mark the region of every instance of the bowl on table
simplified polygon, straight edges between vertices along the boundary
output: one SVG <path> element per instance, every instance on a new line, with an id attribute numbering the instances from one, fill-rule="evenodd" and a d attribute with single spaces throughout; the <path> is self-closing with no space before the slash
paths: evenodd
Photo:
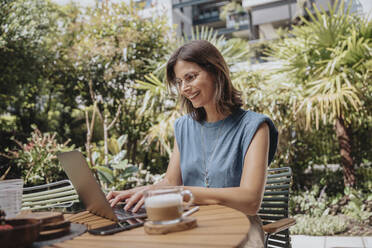
<path id="1" fill-rule="evenodd" d="M 28 247 L 38 238 L 40 230 L 41 225 L 41 221 L 36 219 L 7 219 L 4 224 L 12 226 L 9 228 L 0 228 L 0 241 L 1 247 Z"/>

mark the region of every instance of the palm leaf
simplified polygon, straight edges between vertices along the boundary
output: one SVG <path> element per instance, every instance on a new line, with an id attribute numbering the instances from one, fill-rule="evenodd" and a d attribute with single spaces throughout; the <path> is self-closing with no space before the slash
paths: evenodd
<path id="1" fill-rule="evenodd" d="M 294 113 L 303 116 L 307 129 L 313 120 L 317 128 L 321 119 L 325 123 L 327 119 L 331 121 L 338 116 L 348 113 L 351 109 L 359 110 L 364 103 L 361 99 L 362 94 L 361 87 L 368 88 L 365 83 L 369 73 L 368 62 L 371 58 L 371 40 L 372 30 L 370 22 L 363 22 L 357 17 L 349 14 L 350 5 L 345 9 L 344 1 L 336 1 L 334 5 L 329 7 L 329 13 L 314 6 L 314 12 L 307 10 L 310 20 L 302 19 L 304 26 L 294 27 L 287 37 L 275 44 L 271 44 L 268 53 L 275 59 L 283 60 L 283 67 L 276 72 L 285 74 L 288 80 L 294 82 L 297 87 L 303 87 L 304 90 L 300 93 Z M 367 37 L 360 35 L 362 30 Z"/>

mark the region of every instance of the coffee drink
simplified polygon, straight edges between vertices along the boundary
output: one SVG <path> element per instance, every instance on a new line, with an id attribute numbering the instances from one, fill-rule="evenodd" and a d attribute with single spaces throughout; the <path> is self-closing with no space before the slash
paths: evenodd
<path id="1" fill-rule="evenodd" d="M 154 221 L 172 220 L 180 218 L 182 213 L 182 196 L 178 194 L 166 194 L 162 195 L 157 195 L 150 197 L 146 198 L 145 203 L 148 218 Z"/>
<path id="2" fill-rule="evenodd" d="M 145 192 L 145 206 L 148 218 L 148 220 L 154 224 L 160 224 L 162 225 L 176 223 L 182 221 L 182 215 L 184 208 L 190 206 L 193 201 L 193 197 L 190 191 L 181 189 L 180 187 L 168 187 L 154 190 L 149 190 Z M 185 204 L 183 201 L 183 196 L 188 194 L 189 201 Z"/>

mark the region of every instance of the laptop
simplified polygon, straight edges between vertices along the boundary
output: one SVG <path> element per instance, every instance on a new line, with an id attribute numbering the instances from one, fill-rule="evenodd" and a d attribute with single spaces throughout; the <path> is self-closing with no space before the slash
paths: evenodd
<path id="1" fill-rule="evenodd" d="M 88 165 L 86 160 L 82 153 L 78 151 L 67 152 L 61 153 L 57 156 L 66 174 L 71 181 L 79 196 L 88 211 L 96 215 L 118 222 L 134 218 L 143 218 L 147 217 L 146 212 L 144 207 L 140 208 L 135 214 L 130 211 L 125 211 L 122 205 L 119 204 L 113 208 L 110 205 L 106 198 L 106 197 Z"/>

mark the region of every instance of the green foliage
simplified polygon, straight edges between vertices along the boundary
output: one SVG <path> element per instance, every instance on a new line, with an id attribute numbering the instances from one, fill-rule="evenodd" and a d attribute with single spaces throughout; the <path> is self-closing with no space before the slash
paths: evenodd
<path id="1" fill-rule="evenodd" d="M 368 224 L 372 215 L 371 211 L 372 197 L 370 190 L 366 193 L 361 190 L 357 190 L 350 188 L 345 188 L 344 194 L 338 193 L 334 196 L 331 197 L 326 194 L 324 186 L 321 191 L 316 184 L 312 189 L 304 192 L 296 193 L 291 197 L 289 207 L 290 215 L 294 217 L 297 221 L 296 225 L 290 228 L 291 234 L 314 235 L 333 235 L 345 231 L 349 225 L 362 224 Z"/>
<path id="2" fill-rule="evenodd" d="M 4 130 L 6 132 L 17 131 L 13 129 L 16 127 L 16 116 L 7 114 L 5 115 L 0 115 L 0 130 Z"/>
<path id="3" fill-rule="evenodd" d="M 139 18 L 135 4 L 114 4 L 101 8 L 79 8 L 71 4 L 60 6 L 46 0 L 19 0 L 11 1 L 1 0 L 0 19 L 0 69 L 1 73 L 0 78 L 0 136 L 4 142 L 0 146 L 0 151 L 13 146 L 8 137 L 15 135 L 18 140 L 25 141 L 32 130 L 31 125 L 35 124 L 43 131 L 57 132 L 60 140 L 71 139 L 72 143 L 79 147 L 84 147 L 86 129 L 85 108 L 91 118 L 93 101 L 92 95 L 99 100 L 98 109 L 106 116 L 108 121 L 112 120 L 119 105 L 122 106 L 118 122 L 110 131 L 110 135 L 126 134 L 128 138 L 124 146 L 127 152 L 126 159 L 133 164 L 144 162 L 146 166 L 159 163 L 163 164 L 165 159 L 158 151 L 159 147 L 143 147 L 140 142 L 152 123 L 144 116 L 138 117 L 137 111 L 143 100 L 144 91 L 133 88 L 135 79 L 141 79 L 154 68 L 152 61 L 162 57 L 167 47 L 167 36 L 163 34 L 169 29 L 165 21 L 161 19 L 146 20 Z M 102 137 L 102 121 L 97 118 L 93 130 L 92 142 L 98 142 Z M 5 170 L 2 165 L 10 161 L 1 159 L 0 170 Z M 14 117 L 11 121 L 7 116 Z M 91 90 L 88 83 L 92 84 Z"/>
<path id="4" fill-rule="evenodd" d="M 314 14 L 308 10 L 309 20 L 301 18 L 303 25 L 293 27 L 287 36 L 276 42 L 272 42 L 267 53 L 274 60 L 279 60 L 283 65 L 274 71 L 274 77 L 282 79 L 283 91 L 286 87 L 289 93 L 288 101 L 292 107 L 291 113 L 295 126 L 290 127 L 291 131 L 295 131 L 302 136 L 307 136 L 306 131 L 311 129 L 312 123 L 318 131 L 321 123 L 326 128 L 337 123 L 335 130 L 338 137 L 338 149 L 342 151 L 339 162 L 344 169 L 344 179 L 345 185 L 355 185 L 354 169 L 346 170 L 346 166 L 354 166 L 353 159 L 359 164 L 368 162 L 370 152 L 363 153 L 371 149 L 352 136 L 364 127 L 371 126 L 371 88 L 369 82 L 372 76 L 370 64 L 372 57 L 372 41 L 370 33 L 372 23 L 349 13 L 349 5 L 345 12 L 344 0 L 335 2 L 328 12 L 314 8 Z M 315 140 L 305 143 L 296 138 L 304 146 L 323 143 Z M 300 156 L 314 160 L 318 160 L 320 156 L 316 154 L 314 159 L 300 154 Z M 301 159 L 295 159 L 292 164 L 305 162 Z M 368 145 L 370 134 L 366 134 L 366 145 Z M 331 145 L 329 150 L 335 151 L 336 145 Z M 348 165 L 346 161 L 350 161 L 353 165 Z M 309 163 L 319 163 L 316 161 L 309 161 Z M 335 140 L 329 136 L 326 136 L 330 140 Z M 354 153 L 354 143 L 357 148 Z M 327 156 L 335 158 L 337 155 Z M 322 129 L 319 133 L 325 133 Z M 288 141 L 290 136 L 286 135 Z M 300 152 L 308 153 L 306 150 Z"/>
<path id="5" fill-rule="evenodd" d="M 12 111 L 12 108 L 7 109 L 6 106 L 12 105 L 15 110 L 34 110 L 38 108 L 36 100 L 38 93 L 48 91 L 45 82 L 47 75 L 47 70 L 51 69 L 48 64 L 52 62 L 51 58 L 54 54 L 48 50 L 48 46 L 52 41 L 52 35 L 56 32 L 57 26 L 56 22 L 59 20 L 59 14 L 54 5 L 42 0 L 32 1 L 19 1 L 13 1 L 4 4 L 1 10 L 3 17 L 0 24 L 0 55 L 2 59 L 0 65 L 2 73 L 0 77 L 0 85 L 1 113 L 5 110 Z"/>
<path id="6" fill-rule="evenodd" d="M 16 116 L 14 130 L 0 129 L 0 135 L 4 138 L 15 134 L 17 139 L 24 141 L 32 131 L 31 125 L 36 124 L 42 131 L 57 131 L 62 139 L 66 139 L 74 123 L 70 117 L 70 113 L 77 105 L 75 99 L 79 92 L 73 90 L 72 78 L 74 74 L 64 55 L 70 46 L 62 34 L 65 34 L 65 27 L 69 22 L 67 15 L 53 3 L 43 0 L 24 0 L 6 1 L 2 0 L 0 12 L 0 66 L 0 114 Z M 12 147 L 10 139 L 5 139 L 1 145 L 0 150 L 4 152 L 4 147 Z"/>
<path id="7" fill-rule="evenodd" d="M 345 187 L 341 179 L 343 174 L 342 169 L 332 170 L 326 166 L 322 169 L 317 169 L 306 166 L 305 168 L 304 166 L 299 168 L 293 167 L 296 171 L 297 174 L 294 175 L 292 187 L 293 191 L 303 191 L 309 189 L 313 187 L 313 185 L 317 185 L 321 188 L 325 187 L 325 192 L 329 197 L 333 197 L 340 193 L 344 193 Z M 371 187 L 372 177 L 372 169 L 367 163 L 360 167 L 356 167 L 356 175 L 357 181 L 355 187 L 356 190 L 360 190 L 364 194 L 370 191 Z M 299 159 L 304 158 L 311 156 L 308 154 L 304 154 L 304 157 L 299 157 Z M 320 155 L 314 154 L 315 157 Z M 334 166 L 338 166 L 335 163 Z M 313 165 L 313 163 L 308 163 Z"/>
<path id="8" fill-rule="evenodd" d="M 127 136 L 124 146 L 127 152 L 126 157 L 129 163 L 134 164 L 141 162 L 150 163 L 147 159 L 153 152 L 158 154 L 156 146 L 148 149 L 140 144 L 144 135 L 152 125 L 152 120 L 145 116 L 140 116 L 137 112 L 145 98 L 145 91 L 134 87 L 135 80 L 143 79 L 146 74 L 154 68 L 152 61 L 157 60 L 164 55 L 168 44 L 166 40 L 167 25 L 163 19 L 155 19 L 149 20 L 140 18 L 137 13 L 138 9 L 132 4 L 128 5 L 122 4 L 111 4 L 109 8 L 97 8 L 87 9 L 85 14 L 81 13 L 78 20 L 70 27 L 71 31 L 79 29 L 79 33 L 74 40 L 74 44 L 69 54 L 70 59 L 77 73 L 77 87 L 80 91 L 82 100 L 86 106 L 92 105 L 95 100 L 99 110 L 109 123 L 113 120 L 118 108 L 120 112 L 117 123 L 108 136 L 123 134 Z"/>
<path id="9" fill-rule="evenodd" d="M 105 159 L 104 156 L 104 148 L 101 146 L 95 146 L 94 152 L 92 154 L 92 161 L 94 165 L 92 169 L 97 172 L 99 178 L 101 182 L 103 182 L 104 189 L 113 189 L 118 190 L 131 188 L 135 186 L 140 186 L 150 184 L 155 182 L 160 175 L 153 175 L 147 170 L 143 168 L 143 164 L 138 165 L 130 164 L 126 158 L 127 151 L 122 147 L 126 143 L 127 135 L 123 135 L 118 138 L 110 137 L 109 145 L 108 164 L 104 164 Z"/>
<path id="10" fill-rule="evenodd" d="M 28 138 L 26 143 L 22 143 L 14 139 L 18 146 L 18 149 L 14 150 L 6 150 L 6 154 L 0 154 L 9 158 L 12 159 L 11 166 L 16 166 L 20 168 L 22 172 L 22 177 L 26 185 L 33 185 L 49 183 L 67 178 L 57 159 L 57 154 L 61 152 L 71 151 L 75 146 L 70 147 L 66 145 L 70 142 L 68 141 L 62 144 L 59 144 L 56 139 L 56 133 L 52 134 L 48 133 L 42 133 L 33 125 L 33 131 L 30 138 Z"/>
<path id="11" fill-rule="evenodd" d="M 160 19 L 152 20 L 144 20 L 139 17 L 134 6 L 130 6 L 123 4 L 114 4 L 109 8 L 88 8 L 85 13 L 79 15 L 79 21 L 77 21 L 69 28 L 80 30 L 79 35 L 76 36 L 75 43 L 70 53 L 69 57 L 73 60 L 75 69 L 78 71 L 80 88 L 87 97 L 86 100 L 90 100 L 89 91 L 87 91 L 87 82 L 92 81 L 93 85 L 93 91 L 102 98 L 105 103 L 128 97 L 124 93 L 131 90 L 131 81 L 135 78 L 141 78 L 148 70 L 149 63 L 147 59 L 156 59 L 164 53 L 164 48 L 165 42 L 163 34 L 166 30 L 164 21 Z"/>
<path id="12" fill-rule="evenodd" d="M 312 120 L 318 129 L 320 122 L 326 123 L 329 119 L 331 123 L 337 117 L 344 116 L 348 123 L 357 120 L 353 114 L 355 110 L 362 111 L 369 111 L 362 98 L 370 98 L 370 91 L 365 92 L 361 91 L 368 88 L 368 81 L 371 77 L 371 68 L 367 65 L 372 58 L 371 45 L 372 41 L 369 33 L 371 22 L 363 21 L 358 17 L 349 14 L 349 7 L 344 14 L 344 1 L 340 1 L 340 6 L 338 6 L 339 1 L 336 1 L 328 13 L 318 10 L 315 6 L 315 15 L 308 11 L 310 21 L 302 18 L 304 25 L 295 27 L 289 32 L 289 36 L 276 43 L 272 43 L 269 53 L 273 58 L 281 60 L 284 65 L 278 72 L 285 74 L 287 81 L 294 83 L 299 90 L 296 105 L 296 115 L 304 120 L 308 129 Z"/>
<path id="13" fill-rule="evenodd" d="M 310 217 L 318 218 L 322 216 L 330 215 L 343 214 L 353 219 L 354 221 L 363 222 L 367 221 L 372 214 L 370 211 L 370 205 L 372 201 L 372 195 L 367 188 L 367 192 L 346 187 L 343 194 L 339 192 L 332 196 L 327 195 L 325 188 L 328 186 L 324 186 L 321 191 L 319 185 L 315 185 L 309 190 L 308 190 L 292 194 L 289 204 L 289 211 L 291 215 L 304 214 Z"/>
<path id="14" fill-rule="evenodd" d="M 346 230 L 348 226 L 348 223 L 345 217 L 339 216 L 331 216 L 327 215 L 316 217 L 304 215 L 297 215 L 293 217 L 296 219 L 296 224 L 289 229 L 292 235 L 302 235 L 325 236 L 331 236 L 342 232 Z"/>
<path id="15" fill-rule="evenodd" d="M 315 185 L 314 186 L 311 191 L 302 192 L 298 195 L 291 196 L 289 205 L 290 207 L 290 212 L 294 214 L 305 214 L 312 217 L 319 217 L 326 214 L 327 204 L 327 197 L 325 193 L 320 194 L 319 186 Z"/>
<path id="16" fill-rule="evenodd" d="M 222 7 L 221 8 L 220 15 L 220 19 L 222 20 L 226 20 L 226 19 L 229 14 L 243 12 L 245 11 L 241 4 L 236 1 L 233 1 L 227 4 Z"/>
<path id="17" fill-rule="evenodd" d="M 348 197 L 349 200 L 347 204 L 341 210 L 341 212 L 357 221 L 368 221 L 369 217 L 372 216 L 371 212 L 367 210 L 367 204 L 368 202 L 372 202 L 372 193 L 368 192 L 367 194 L 364 194 L 360 191 L 358 191 L 352 188 L 345 188 L 344 194 Z"/>
<path id="18" fill-rule="evenodd" d="M 368 115 L 368 113 L 372 113 L 370 110 L 364 114 L 363 112 L 355 113 L 356 117 L 356 121 L 351 124 L 349 129 L 352 137 L 352 156 L 354 160 L 356 165 L 367 165 L 371 163 L 372 159 L 372 154 L 371 150 L 372 146 L 372 115 Z M 370 170 L 369 175 L 370 180 L 363 180 L 363 177 L 367 176 L 368 174 L 360 174 L 361 182 L 359 183 L 368 184 L 369 182 L 370 187 L 368 188 L 372 188 L 371 182 L 372 176 L 372 170 Z M 369 106 L 372 107 L 372 101 Z"/>
<path id="19" fill-rule="evenodd" d="M 372 188 L 372 171 L 371 164 L 366 163 L 365 165 L 366 165 L 365 167 L 361 167 L 357 169 L 356 173 L 356 177 L 360 179 L 359 180 L 356 188 L 361 190 L 365 193 L 369 192 Z"/>

